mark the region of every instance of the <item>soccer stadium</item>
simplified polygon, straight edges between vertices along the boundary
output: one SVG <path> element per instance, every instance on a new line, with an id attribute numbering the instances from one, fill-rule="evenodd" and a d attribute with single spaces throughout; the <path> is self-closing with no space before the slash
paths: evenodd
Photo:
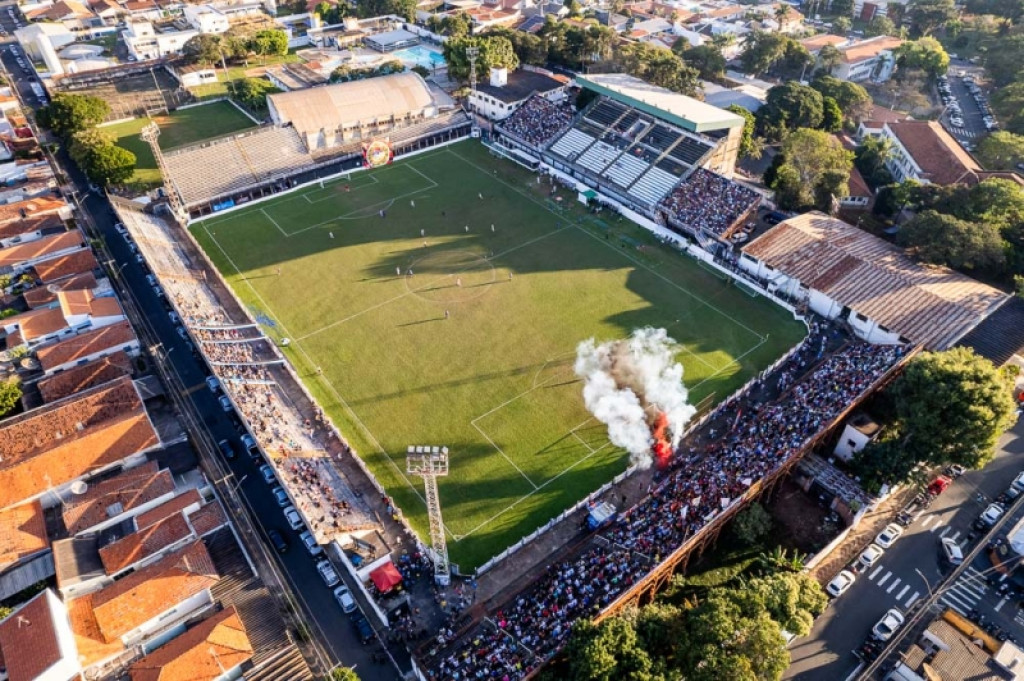
<path id="1" fill-rule="evenodd" d="M 790 313 L 677 251 L 677 245 L 606 209 L 580 202 L 580 189 L 597 189 L 597 201 L 705 240 L 720 237 L 757 205 L 758 197 L 725 178 L 735 160 L 736 121 L 732 114 L 665 92 L 637 92 L 632 82 L 592 76 L 596 97 L 579 115 L 539 98 L 531 99 L 497 130 L 501 144 L 487 146 L 469 138 L 469 119 L 411 73 L 271 96 L 274 125 L 163 155 L 166 183 L 194 218 L 189 229 L 267 335 L 277 341 L 314 397 L 422 537 L 428 536 L 422 482 L 404 473 L 408 445 L 442 445 L 451 451 L 450 474 L 438 481 L 451 559 L 464 573 L 480 566 L 626 470 L 630 457 L 609 441 L 606 427 L 587 412 L 573 364 L 580 341 L 621 339 L 642 326 L 665 328 L 677 342 L 690 402 L 705 412 L 773 363 L 807 333 Z M 529 122 L 543 109 L 544 125 Z M 380 166 L 349 173 L 356 164 Z"/>

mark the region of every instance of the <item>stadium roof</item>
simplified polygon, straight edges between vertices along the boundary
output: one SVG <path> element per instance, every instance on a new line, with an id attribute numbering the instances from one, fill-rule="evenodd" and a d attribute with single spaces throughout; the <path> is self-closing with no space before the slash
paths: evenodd
<path id="1" fill-rule="evenodd" d="M 745 120 L 738 115 L 692 98 L 649 83 L 629 75 L 621 74 L 600 74 L 576 75 L 576 81 L 584 87 L 669 121 L 689 131 L 703 133 L 743 126 Z"/>
<path id="2" fill-rule="evenodd" d="M 948 348 L 1006 301 L 1006 294 L 947 268 L 923 265 L 912 260 L 900 249 L 841 220 L 815 211 L 782 222 L 743 248 L 744 252 L 857 312 L 912 341 L 939 350 Z"/>
<path id="3" fill-rule="evenodd" d="M 400 117 L 434 106 L 433 97 L 427 85 L 418 74 L 408 72 L 369 79 L 269 95 L 268 104 L 278 124 L 291 124 L 301 134 L 315 134 L 322 130 L 331 131 L 357 123 Z"/>

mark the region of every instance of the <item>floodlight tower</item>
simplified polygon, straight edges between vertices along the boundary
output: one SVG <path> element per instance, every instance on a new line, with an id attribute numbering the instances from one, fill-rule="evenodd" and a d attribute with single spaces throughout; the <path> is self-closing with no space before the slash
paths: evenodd
<path id="1" fill-rule="evenodd" d="M 418 475 L 424 480 L 430 532 L 431 545 L 433 550 L 434 575 L 436 584 L 447 586 L 450 582 L 450 569 L 444 528 L 437 485 L 437 477 L 448 475 L 448 448 L 435 446 L 409 446 L 407 450 L 407 472 L 412 475 Z"/>
<path id="2" fill-rule="evenodd" d="M 472 103 L 475 99 L 476 93 L 476 60 L 479 55 L 479 48 L 475 46 L 466 47 L 466 56 L 469 61 L 470 69 L 470 77 L 471 95 L 470 100 Z"/>
<path id="3" fill-rule="evenodd" d="M 188 214 L 184 207 L 184 202 L 174 186 L 164 160 L 158 141 L 160 130 L 156 123 L 150 123 L 141 130 L 141 138 L 150 145 L 155 160 L 164 180 L 164 190 L 173 214 L 183 225 L 188 221 Z"/>

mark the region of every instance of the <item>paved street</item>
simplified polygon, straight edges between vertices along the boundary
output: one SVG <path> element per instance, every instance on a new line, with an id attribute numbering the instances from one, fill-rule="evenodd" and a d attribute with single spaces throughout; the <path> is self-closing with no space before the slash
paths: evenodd
<path id="1" fill-rule="evenodd" d="M 963 115 L 963 127 L 954 126 L 950 123 L 948 109 L 943 115 L 941 121 L 944 127 L 962 143 L 971 143 L 975 144 L 988 133 L 983 120 L 983 114 L 960 76 L 954 76 L 952 68 L 949 77 L 950 90 L 960 105 Z"/>
<path id="2" fill-rule="evenodd" d="M 853 653 L 867 638 L 871 628 L 889 608 L 897 607 L 903 611 L 938 587 L 948 570 L 940 564 L 939 538 L 950 537 L 965 547 L 983 533 L 972 530 L 972 524 L 992 499 L 1002 493 L 1024 468 L 1024 423 L 1023 419 L 1002 438 L 996 459 L 985 470 L 968 472 L 957 480 L 924 511 L 872 569 L 859 575 L 856 583 L 819 618 L 808 636 L 794 640 L 790 647 L 792 663 L 784 678 L 805 681 L 841 681 L 850 677 L 858 668 L 860 661 Z M 997 622 L 1019 641 L 1024 641 L 1024 616 L 1018 616 L 1017 604 L 999 596 L 987 580 L 993 573 L 990 560 L 982 554 L 940 598 L 943 603 L 965 614 L 974 608 L 990 619 Z"/>

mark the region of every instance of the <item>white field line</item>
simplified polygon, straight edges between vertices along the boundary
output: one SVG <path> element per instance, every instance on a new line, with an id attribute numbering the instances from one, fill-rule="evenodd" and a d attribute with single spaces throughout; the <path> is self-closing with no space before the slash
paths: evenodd
<path id="1" fill-rule="evenodd" d="M 286 238 L 290 236 L 279 224 L 276 220 L 272 217 L 261 207 L 259 212 L 277 228 L 282 234 Z M 210 233 L 208 229 L 207 231 L 208 235 Z"/>
<path id="2" fill-rule="evenodd" d="M 321 376 L 320 378 L 352 418 L 359 428 L 361 428 L 399 476 L 403 480 L 426 507 L 426 502 L 421 492 L 395 463 L 376 437 L 337 390 L 331 381 L 325 379 Z M 210 238 L 265 308 L 277 321 L 284 333 L 289 337 L 291 336 L 283 322 L 251 283 L 241 272 L 237 265 L 219 242 L 210 232 L 204 223 L 202 226 Z M 293 341 L 294 346 L 298 349 L 312 366 L 317 365 L 308 354 L 298 341 Z M 456 535 L 444 525 L 446 533 L 456 540 Z"/>
<path id="3" fill-rule="evenodd" d="M 326 183 L 321 187 L 311 188 L 311 191 L 302 195 L 309 205 L 313 205 L 334 198 L 335 192 L 328 191 L 335 183 L 333 180 L 330 184 Z M 360 182 L 358 186 L 354 186 L 349 182 L 349 188 L 348 192 L 355 192 L 380 183 L 380 181 L 372 174 L 364 174 L 358 176 L 366 179 L 366 182 Z M 310 195 L 316 194 L 324 192 L 325 196 L 315 199 L 310 199 Z"/>
<path id="4" fill-rule="evenodd" d="M 509 457 L 505 453 L 490 437 L 486 432 L 475 423 L 471 422 L 473 426 L 510 465 L 533 487 L 535 491 L 538 489 L 537 485 L 533 482 L 517 464 Z"/>

